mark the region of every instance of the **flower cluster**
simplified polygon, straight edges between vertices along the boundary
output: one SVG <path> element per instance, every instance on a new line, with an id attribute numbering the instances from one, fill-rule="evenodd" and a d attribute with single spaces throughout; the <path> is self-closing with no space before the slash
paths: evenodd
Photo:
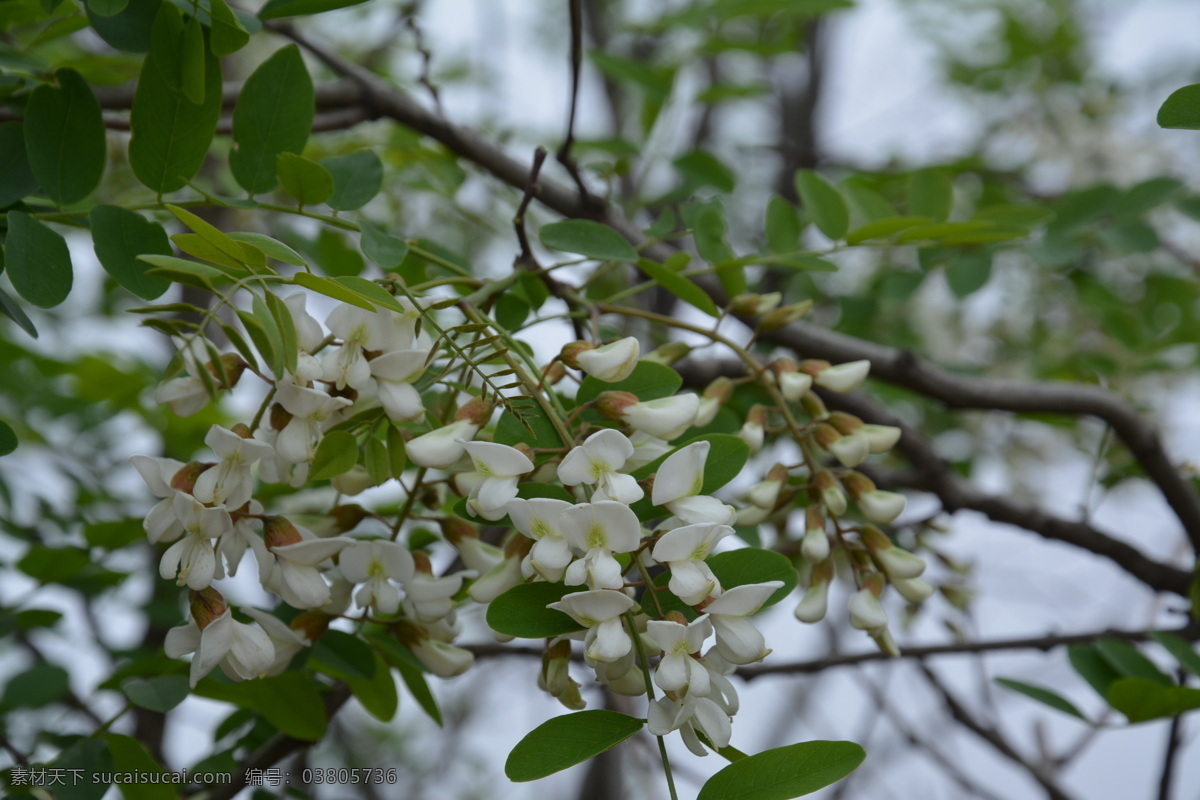
<path id="1" fill-rule="evenodd" d="M 516 405 L 503 400 L 480 370 L 433 320 L 432 311 L 407 295 L 375 311 L 339 302 L 321 324 L 309 314 L 303 293 L 283 299 L 296 350 L 277 374 L 195 337 L 179 342 L 183 373 L 162 384 L 156 396 L 180 414 L 196 413 L 216 391 L 233 390 L 248 371 L 270 387 L 253 422 L 211 428 L 205 440 L 214 457 L 189 462 L 135 455 L 133 463 L 158 501 L 144 520 L 150 542 L 168 545 L 158 566 L 161 576 L 188 588 L 190 621 L 169 634 L 165 648 L 171 657 L 192 653 L 192 686 L 218 665 L 234 680 L 276 675 L 340 618 L 375 636 L 389 636 L 437 676 L 456 676 L 472 666 L 473 652 L 455 644 L 461 630 L 456 610 L 464 596 L 486 605 L 524 583 L 559 584 L 562 598 L 547 606 L 574 620 L 575 631 L 548 637 L 538 684 L 570 708 L 584 707 L 581 687 L 570 675 L 570 642 L 581 639 L 584 659 L 597 681 L 616 693 L 637 697 L 654 685 L 663 693 L 649 702 L 649 729 L 658 736 L 678 730 L 690 749 L 703 756 L 701 736 L 716 747 L 727 746 L 739 700 L 728 675 L 772 652 L 752 617 L 790 585 L 775 574 L 756 582 L 722 581 L 717 551 L 738 549 L 735 527 L 771 522 L 786 537 L 796 510 L 805 519 L 795 561 L 808 578 L 796 618 L 816 622 L 827 612 L 827 592 L 839 565 L 847 565 L 858 589 L 849 602 L 851 623 L 894 652 L 880 597 L 888 584 L 916 603 L 933 589 L 918 578 L 925 564 L 875 527 L 898 517 L 905 498 L 879 489 L 853 467 L 895 445 L 900 431 L 825 409 L 817 390 L 848 392 L 863 382 L 870 365 L 779 359 L 744 379 L 718 378 L 701 393 L 638 396 L 632 376 L 644 364 L 669 364 L 689 348 L 667 346 L 642 360 L 637 339 L 569 344 L 543 374 L 539 409 L 557 442 L 539 440 Z M 267 510 L 258 483 L 278 484 L 284 496 L 329 477 L 341 495 L 384 484 L 403 489 L 400 511 L 393 518 L 353 503 L 337 504 L 308 528 Z M 250 550 L 261 586 L 295 611 L 290 622 L 260 609 L 241 609 L 250 622 L 239 621 L 213 582 L 235 574 Z M 734 503 L 714 495 L 754 453 L 768 453 L 781 432 L 800 450 Z M 588 401 L 554 389 L 570 369 L 579 370 Z M 748 384 L 774 400 L 743 404 L 737 393 Z M 713 475 L 711 463 L 738 462 L 730 474 Z M 464 372 L 458 383 L 444 378 L 458 364 Z M 850 522 L 851 503 L 864 522 Z M 420 526 L 435 522 L 439 536 Z M 449 554 L 455 563 L 434 569 Z"/>

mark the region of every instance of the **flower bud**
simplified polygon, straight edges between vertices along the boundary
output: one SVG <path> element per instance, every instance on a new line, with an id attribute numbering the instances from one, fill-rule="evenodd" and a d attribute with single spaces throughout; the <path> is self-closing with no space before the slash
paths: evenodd
<path id="1" fill-rule="evenodd" d="M 722 406 L 727 402 L 733 391 L 734 385 L 729 378 L 723 376 L 714 380 L 704 391 L 699 400 L 699 408 L 693 425 L 701 427 L 711 423 Z"/>
<path id="2" fill-rule="evenodd" d="M 304 540 L 295 525 L 283 516 L 268 516 L 263 518 L 263 536 L 265 544 L 268 548 L 285 546 L 299 543 Z"/>
<path id="3" fill-rule="evenodd" d="M 764 444 L 765 428 L 768 418 L 767 408 L 760 404 L 756 404 L 748 411 L 746 421 L 737 435 L 747 443 L 751 453 L 759 452 Z"/>
<path id="4" fill-rule="evenodd" d="M 468 420 L 473 424 L 479 427 L 485 426 L 490 419 L 495 408 L 494 404 L 478 398 L 474 398 L 458 409 L 455 415 L 455 421 Z"/>
<path id="5" fill-rule="evenodd" d="M 691 346 L 681 341 L 671 341 L 657 348 L 643 357 L 646 360 L 667 366 L 671 365 L 687 356 L 692 350 Z"/>
<path id="6" fill-rule="evenodd" d="M 926 565 L 924 560 L 894 545 L 884 533 L 872 525 L 865 525 L 859 530 L 859 535 L 876 565 L 892 580 L 917 578 L 924 572 Z"/>
<path id="7" fill-rule="evenodd" d="M 226 613 L 228 609 L 226 602 L 220 592 L 210 586 L 200 590 L 189 590 L 189 604 L 192 617 L 199 629 L 203 630 L 212 622 Z"/>
<path id="8" fill-rule="evenodd" d="M 825 519 L 820 505 L 811 505 L 806 509 L 805 518 L 805 524 L 806 530 L 801 542 L 801 552 L 806 560 L 814 564 L 822 562 L 829 557 L 830 549 L 829 540 L 825 530 Z"/>
<path id="9" fill-rule="evenodd" d="M 892 449 L 900 439 L 902 431 L 899 427 L 873 424 L 867 424 L 862 427 L 860 432 L 868 438 L 871 454 L 878 454 L 885 453 Z"/>
<path id="10" fill-rule="evenodd" d="M 901 494 L 879 490 L 863 494 L 856 498 L 856 503 L 863 515 L 870 521 L 883 524 L 892 522 L 902 513 L 906 505 L 906 498 Z"/>
<path id="11" fill-rule="evenodd" d="M 877 574 L 869 577 L 864 583 L 863 588 L 853 594 L 848 603 L 851 623 L 853 627 L 873 633 L 882 631 L 887 628 L 888 620 L 885 612 L 879 602 L 878 596 L 882 591 L 883 583 L 881 577 Z"/>
<path id="12" fill-rule="evenodd" d="M 858 434 L 843 436 L 831 425 L 827 423 L 821 423 L 816 426 L 814 436 L 815 440 L 845 466 L 854 467 L 866 460 L 869 455 L 869 444 L 865 436 Z"/>
<path id="13" fill-rule="evenodd" d="M 807 392 L 801 398 L 801 406 L 810 419 L 817 421 L 825 420 L 829 417 L 829 413 L 824 403 L 819 396 L 811 392 Z"/>
<path id="14" fill-rule="evenodd" d="M 456 547 L 464 538 L 478 538 L 478 530 L 468 522 L 458 517 L 445 517 L 438 522 L 444 538 Z"/>
<path id="15" fill-rule="evenodd" d="M 615 382 L 623 380 L 629 376 L 637 365 L 640 350 L 637 338 L 627 337 L 597 348 L 581 350 L 573 356 L 579 368 L 595 379 L 605 382 Z"/>
<path id="16" fill-rule="evenodd" d="M 334 489 L 344 495 L 353 496 L 358 494 L 375 485 L 365 468 L 361 465 L 357 465 L 347 472 L 332 478 L 331 483 Z"/>
<path id="17" fill-rule="evenodd" d="M 298 615 L 290 622 L 290 628 L 304 635 L 310 642 L 315 642 L 325 634 L 330 622 L 334 617 L 321 610 L 309 610 Z"/>
<path id="18" fill-rule="evenodd" d="M 230 389 L 236 386 L 248 365 L 237 353 L 227 353 L 220 356 L 220 367 L 215 366 L 210 360 L 205 366 L 216 381 L 217 387 L 221 389 Z M 223 370 L 228 381 L 222 381 L 221 376 Z"/>
<path id="19" fill-rule="evenodd" d="M 595 349 L 591 343 L 580 340 L 566 344 L 562 348 L 559 355 L 559 360 L 568 367 L 572 369 L 581 369 L 577 357 L 581 353 Z"/>
<path id="20" fill-rule="evenodd" d="M 783 487 L 787 480 L 788 474 L 787 468 L 781 464 L 776 464 L 769 472 L 765 480 L 756 486 L 748 492 L 747 499 L 754 505 L 769 511 L 775 508 Z"/>
<path id="21" fill-rule="evenodd" d="M 759 319 L 758 329 L 763 332 L 769 332 L 785 326 L 802 318 L 811 308 L 813 304 L 812 300 L 806 300 L 800 303 L 793 304 L 772 310 Z"/>
<path id="22" fill-rule="evenodd" d="M 880 631 L 871 632 L 871 636 L 881 651 L 890 656 L 894 657 L 898 657 L 902 654 L 894 640 L 889 630 L 886 627 Z"/>
<path id="23" fill-rule="evenodd" d="M 271 428 L 278 432 L 283 430 L 291 422 L 293 415 L 289 412 L 279 403 L 273 403 L 270 409 L 269 422 Z"/>
<path id="24" fill-rule="evenodd" d="M 216 463 L 192 461 L 180 468 L 172 477 L 169 485 L 172 489 L 190 494 L 194 491 L 196 481 L 202 473 L 215 466 Z"/>
<path id="25" fill-rule="evenodd" d="M 782 294 L 778 292 L 765 294 L 749 293 L 738 295 L 731 300 L 729 307 L 733 314 L 739 316 L 761 316 L 770 312 L 778 307 L 782 299 Z"/>
<path id="26" fill-rule="evenodd" d="M 561 360 L 553 361 L 542 369 L 543 384 L 547 385 L 555 385 L 561 381 L 566 375 L 566 369 Z"/>
<path id="27" fill-rule="evenodd" d="M 827 612 L 828 604 L 828 594 L 833 575 L 832 563 L 827 561 L 815 566 L 812 571 L 809 583 L 809 587 L 794 612 L 797 619 L 803 622 L 814 623 L 823 619 Z"/>
<path id="28" fill-rule="evenodd" d="M 934 591 L 934 587 L 920 578 L 900 579 L 892 580 L 891 583 L 902 596 L 911 603 L 918 604 L 929 598 Z"/>
<path id="29" fill-rule="evenodd" d="M 623 423 L 625 410 L 638 403 L 638 398 L 631 393 L 622 391 L 610 391 L 601 392 L 593 402 L 593 406 L 600 414 L 608 419 Z"/>
<path id="30" fill-rule="evenodd" d="M 836 411 L 831 413 L 827 421 L 840 433 L 844 435 L 850 435 L 862 429 L 865 426 L 861 419 L 856 416 L 840 411 Z"/>
<path id="31" fill-rule="evenodd" d="M 839 393 L 847 393 L 859 387 L 868 375 L 870 367 L 870 362 L 866 360 L 860 360 L 829 367 L 821 370 L 813 377 L 816 384 L 831 391 Z"/>
<path id="32" fill-rule="evenodd" d="M 336 533 L 345 533 L 354 529 L 366 516 L 368 512 L 362 506 L 355 504 L 345 504 L 334 507 L 327 514 L 332 519 Z"/>
<path id="33" fill-rule="evenodd" d="M 569 641 L 560 641 L 547 647 L 542 657 L 542 667 L 538 677 L 538 686 L 558 699 L 568 709 L 579 710 L 586 706 L 579 692 L 580 686 L 570 677 L 569 670 L 571 651 Z"/>
<path id="34" fill-rule="evenodd" d="M 834 516 L 842 516 L 847 511 L 847 500 L 836 478 L 827 470 L 819 470 L 813 478 L 813 487 L 818 491 L 820 502 L 824 504 L 827 511 Z"/>
<path id="35" fill-rule="evenodd" d="M 246 439 L 250 439 L 254 438 L 254 434 L 246 424 L 239 422 L 232 426 L 230 430 L 241 438 Z"/>

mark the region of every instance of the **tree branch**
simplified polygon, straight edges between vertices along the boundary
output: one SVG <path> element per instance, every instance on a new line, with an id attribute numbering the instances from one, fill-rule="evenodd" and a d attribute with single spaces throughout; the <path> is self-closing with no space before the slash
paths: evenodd
<path id="1" fill-rule="evenodd" d="M 762 340 L 789 348 L 804 357 L 821 358 L 836 362 L 870 359 L 874 376 L 938 400 L 951 408 L 1094 416 L 1108 423 L 1158 487 L 1181 522 L 1194 550 L 1200 551 L 1200 497 L 1170 461 L 1153 426 L 1111 392 L 1087 385 L 981 379 L 951 373 L 904 351 L 830 331 L 808 323 L 797 322 L 761 335 Z M 363 103 L 373 115 L 388 117 L 431 137 L 512 187 L 524 187 L 528 175 L 525 166 L 469 128 L 458 126 L 418 105 L 413 99 L 378 76 L 320 46 L 287 25 L 266 22 L 266 26 L 296 41 L 339 75 L 357 83 L 363 91 Z M 592 204 L 561 183 L 544 178 L 538 200 L 564 216 L 596 219 L 614 228 L 651 257 L 662 261 L 672 252 L 668 244 L 647 245 L 639 229 L 612 208 Z M 719 305 L 727 304 L 729 298 L 713 276 L 698 276 L 695 280 Z M 742 318 L 751 327 L 758 325 L 755 318 Z"/>

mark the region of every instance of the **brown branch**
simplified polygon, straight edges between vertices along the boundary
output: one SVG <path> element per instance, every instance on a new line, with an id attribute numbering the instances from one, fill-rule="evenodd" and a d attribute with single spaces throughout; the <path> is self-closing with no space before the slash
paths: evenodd
<path id="1" fill-rule="evenodd" d="M 800 321 L 762 335 L 763 340 L 786 347 L 805 357 L 821 358 L 836 362 L 870 359 L 874 376 L 938 400 L 951 408 L 1093 416 L 1107 422 L 1136 458 L 1149 478 L 1156 484 L 1181 522 L 1194 549 L 1200 551 L 1200 497 L 1167 457 L 1155 428 L 1122 400 L 1104 389 L 1083 385 L 985 379 L 953 374 L 906 352 L 842 334 Z M 524 187 L 528 175 L 524 165 L 469 128 L 456 125 L 418 105 L 412 98 L 376 75 L 322 47 L 286 25 L 267 22 L 267 26 L 296 41 L 341 76 L 355 81 L 362 88 L 364 105 L 375 115 L 388 117 L 433 138 L 511 186 Z M 637 247 L 646 243 L 638 228 L 612 208 L 590 204 L 570 188 L 552 180 L 542 180 L 539 201 L 564 216 L 596 219 L 616 229 Z M 701 276 L 695 280 L 721 306 L 730 300 L 715 277 Z M 668 245 L 659 244 L 642 249 L 646 255 L 663 261 L 672 251 Z M 742 318 L 749 326 L 756 327 L 757 319 Z"/>
<path id="2" fill-rule="evenodd" d="M 1051 800 L 1070 800 L 1070 795 L 1066 794 L 1054 781 L 1045 768 L 1029 762 L 1008 743 L 998 730 L 986 726 L 976 720 L 973 716 L 940 681 L 932 671 L 922 664 L 921 669 L 932 686 L 940 696 L 951 716 L 962 725 L 992 746 L 995 750 L 1025 769 L 1035 781 L 1041 785 Z"/>
<path id="3" fill-rule="evenodd" d="M 521 250 L 514 262 L 514 268 L 536 269 L 540 268 L 532 251 L 525 224 L 526 213 L 531 202 L 540 192 L 538 181 L 539 174 L 544 163 L 547 153 L 542 146 L 535 148 L 532 163 L 522 199 L 514 216 L 513 223 Z"/>
<path id="4" fill-rule="evenodd" d="M 568 121 L 566 135 L 562 144 L 555 155 L 557 159 L 567 171 L 575 183 L 581 198 L 586 201 L 590 201 L 591 196 L 582 178 L 577 164 L 571 155 L 571 151 L 575 138 L 575 127 L 579 90 L 582 54 L 582 34 L 583 24 L 582 0 L 567 0 L 570 14 L 570 37 L 571 87 Z"/>

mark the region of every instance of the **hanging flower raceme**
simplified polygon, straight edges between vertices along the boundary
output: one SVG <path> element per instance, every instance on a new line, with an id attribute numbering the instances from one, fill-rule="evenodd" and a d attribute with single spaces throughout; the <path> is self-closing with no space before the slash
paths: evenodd
<path id="1" fill-rule="evenodd" d="M 598 487 L 592 497 L 593 501 L 612 500 L 628 504 L 636 502 L 644 496 L 644 492 L 632 476 L 618 472 L 634 453 L 634 446 L 628 437 L 616 430 L 604 429 L 591 435 L 580 445 L 572 449 L 559 465 L 557 472 L 559 479 L 568 486 L 584 484 Z"/>
<path id="2" fill-rule="evenodd" d="M 667 509 L 686 523 L 711 522 L 728 525 L 736 519 L 736 509 L 710 496 L 702 495 L 704 481 L 704 470 L 711 444 L 704 440 L 683 447 L 665 459 L 655 475 L 652 497 L 653 504 Z"/>
<path id="3" fill-rule="evenodd" d="M 577 505 L 563 511 L 559 522 L 566 543 L 585 555 L 568 566 L 564 579 L 566 585 L 586 584 L 592 589 L 619 589 L 623 587 L 623 570 L 613 554 L 630 552 L 637 548 L 642 536 L 641 523 L 627 505 L 614 501 L 601 501 L 592 503 Z"/>
<path id="4" fill-rule="evenodd" d="M 584 641 L 585 655 L 596 662 L 616 662 L 629 654 L 633 646 L 632 641 L 622 625 L 622 615 L 633 607 L 634 601 L 622 592 L 603 590 L 594 590 L 567 594 L 559 601 L 546 606 L 564 612 L 587 629 Z"/>

